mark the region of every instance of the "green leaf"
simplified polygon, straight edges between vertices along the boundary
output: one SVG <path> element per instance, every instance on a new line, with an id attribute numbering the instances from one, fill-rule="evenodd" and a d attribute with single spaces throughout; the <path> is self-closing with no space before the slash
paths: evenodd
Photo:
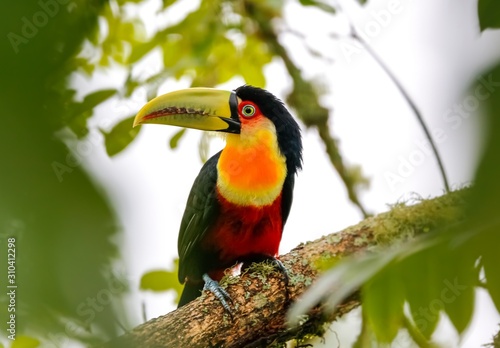
<path id="1" fill-rule="evenodd" d="M 82 139 L 84 137 L 88 134 L 87 121 L 93 114 L 92 110 L 81 110 L 81 104 L 73 104 L 72 112 L 69 112 L 73 115 L 67 122 L 67 126 L 74 132 L 78 139 Z"/>
<path id="2" fill-rule="evenodd" d="M 186 130 L 186 128 L 184 128 L 180 130 L 173 135 L 170 140 L 169 143 L 170 148 L 173 149 L 177 148 L 179 140 L 181 139 L 184 134 Z"/>
<path id="3" fill-rule="evenodd" d="M 341 301 L 358 289 L 379 271 L 392 261 L 397 253 L 394 249 L 380 254 L 368 254 L 349 257 L 339 262 L 316 281 L 305 293 L 300 300 L 295 303 L 288 312 L 287 319 L 290 325 L 296 325 L 302 316 L 319 303 L 326 300 L 326 311 L 333 311 Z"/>
<path id="4" fill-rule="evenodd" d="M 495 254 L 490 253 L 483 255 L 483 263 L 485 276 L 486 280 L 487 288 L 492 299 L 498 311 L 500 312 L 500 273 L 498 270 L 499 261 L 498 252 Z"/>
<path id="5" fill-rule="evenodd" d="M 101 90 L 91 93 L 86 96 L 81 104 L 82 109 L 85 110 L 91 110 L 117 93 L 117 89 L 104 89 L 106 90 Z"/>
<path id="6" fill-rule="evenodd" d="M 92 28 L 87 36 L 87 38 L 91 44 L 92 43 L 94 46 L 98 46 L 99 42 L 100 34 L 98 26 L 96 26 Z"/>
<path id="7" fill-rule="evenodd" d="M 500 1 L 496 0 L 478 0 L 478 13 L 480 28 L 481 32 L 489 28 L 491 29 L 496 28 L 500 28 Z"/>
<path id="8" fill-rule="evenodd" d="M 77 57 L 75 58 L 69 62 L 69 66 L 72 70 L 76 70 L 79 69 L 84 72 L 89 76 L 93 76 L 92 75 L 95 69 L 95 65 L 89 62 L 88 58 Z"/>
<path id="9" fill-rule="evenodd" d="M 365 317 L 379 342 L 384 342 L 389 343 L 395 338 L 403 322 L 404 286 L 401 279 L 398 264 L 392 263 L 373 277 L 362 289 L 362 294 L 363 312 Z"/>
<path id="10" fill-rule="evenodd" d="M 299 0 L 302 5 L 305 6 L 313 6 L 317 7 L 322 10 L 326 12 L 334 14 L 336 13 L 336 9 L 330 5 L 324 3 L 320 1 L 312 0 Z"/>
<path id="11" fill-rule="evenodd" d="M 413 319 L 415 325 L 428 340 L 436 328 L 439 319 L 439 312 L 443 309 L 444 304 L 440 299 L 440 293 L 443 286 L 443 277 L 441 276 L 440 261 L 437 253 L 440 252 L 440 248 L 432 247 L 416 253 L 403 260 L 400 268 L 405 270 L 402 277 L 405 287 L 406 297 L 409 304 Z"/>
<path id="12" fill-rule="evenodd" d="M 352 348 L 362 348 L 369 347 L 373 341 L 373 333 L 370 329 L 367 322 L 366 317 L 364 314 L 364 306 L 361 307 L 362 311 L 362 314 L 361 331 L 358 336 L 356 340 L 352 346 Z"/>
<path id="13" fill-rule="evenodd" d="M 177 1 L 175 0 L 163 0 L 163 9 L 164 9 L 172 5 Z"/>
<path id="14" fill-rule="evenodd" d="M 123 5 L 129 2 L 132 3 L 138 3 L 142 1 L 143 0 L 119 0 L 118 3 L 118 4 Z"/>
<path id="15" fill-rule="evenodd" d="M 20 335 L 17 335 L 15 341 L 12 342 L 11 348 L 34 348 L 39 347 L 41 342 L 37 339 L 32 337 Z"/>
<path id="16" fill-rule="evenodd" d="M 241 74 L 246 83 L 251 85 L 258 86 L 264 86 L 266 85 L 266 81 L 265 76 L 263 72 L 263 69 L 259 69 L 259 68 L 252 65 L 248 65 L 246 68 L 241 70 Z"/>
<path id="17" fill-rule="evenodd" d="M 134 63 L 141 59 L 155 48 L 156 48 L 159 43 L 155 40 L 151 40 L 144 43 L 134 43 L 131 50 L 131 53 L 128 58 L 127 63 L 130 64 Z"/>
<path id="18" fill-rule="evenodd" d="M 87 121 L 93 114 L 93 109 L 100 104 L 117 93 L 117 89 L 104 89 L 106 90 L 101 90 L 88 94 L 81 103 L 75 102 L 70 103 L 67 107 L 68 108 L 67 115 L 67 125 L 76 135 L 80 139 L 88 134 Z"/>
<path id="19" fill-rule="evenodd" d="M 166 69 L 174 69 L 178 62 L 179 62 L 185 58 L 190 59 L 184 56 L 184 51 L 186 47 L 182 44 L 182 38 L 172 37 L 161 45 L 163 53 L 163 64 Z"/>
<path id="20" fill-rule="evenodd" d="M 49 24 L 39 29 L 35 39 L 19 47 L 19 54 L 2 50 L 2 65 L 9 68 L 2 70 L 0 101 L 5 114 L 16 117 L 4 117 L 0 133 L 1 148 L 10 150 L 2 152 L 2 166 L 9 169 L 0 172 L 0 216 L 3 246 L 5 239 L 5 224 L 15 220 L 17 228 L 12 231 L 24 253 L 16 260 L 19 279 L 22 283 L 16 309 L 17 335 L 15 342 L 2 341 L 9 347 L 44 346 L 45 342 L 38 345 L 36 333 L 44 334 L 58 342 L 69 336 L 81 342 L 78 346 L 94 345 L 118 334 L 117 320 L 129 327 L 129 310 L 119 296 L 121 286 L 109 285 L 110 272 L 116 272 L 116 260 L 121 258 L 122 254 L 115 240 L 121 239 L 122 234 L 116 214 L 116 208 L 111 206 L 111 201 L 95 178 L 91 176 L 81 163 L 91 150 L 88 146 L 72 152 L 55 131 L 68 125 L 72 91 L 68 90 L 75 72 L 67 63 L 84 51 L 86 37 L 98 27 L 99 16 L 106 2 L 98 1 L 83 7 L 83 2 L 77 1 L 66 6 L 61 2 L 59 7 L 51 8 L 50 2 L 45 2 L 43 10 L 37 2 L 1 2 L 2 24 L 7 28 L 19 28 L 19 19 L 42 10 L 56 12 L 49 16 Z M 96 299 L 99 310 L 87 306 L 88 298 Z M 2 283 L 8 277 L 1 267 L 0 278 Z M 2 337 L 6 336 L 5 323 L 2 319 Z M 3 319 L 5 292 L 1 296 Z M 92 328 L 84 332 L 84 322 Z M 103 82 L 91 80 L 89 85 Z M 25 339 L 23 333 L 32 336 Z M 83 89 L 80 84 L 74 88 Z M 23 86 L 15 89 L 9 86 Z M 50 195 L 51 204 L 47 204 Z"/>
<path id="21" fill-rule="evenodd" d="M 170 271 L 166 270 L 156 270 L 150 271 L 142 275 L 140 283 L 140 290 L 149 290 L 157 292 L 160 292 L 172 290 L 176 291 L 177 297 L 176 301 L 177 303 L 183 290 L 183 286 L 179 282 L 177 277 L 178 267 L 178 258 L 174 262 L 174 270 Z"/>
<path id="22" fill-rule="evenodd" d="M 178 283 L 176 275 L 172 272 L 167 271 L 163 270 L 157 270 L 153 271 L 150 271 L 142 275 L 140 283 L 140 290 L 149 290 L 159 292 L 170 290 L 174 287 L 174 283 Z"/>
<path id="23" fill-rule="evenodd" d="M 475 291 L 474 287 L 478 278 L 478 273 L 474 266 L 475 258 L 468 257 L 466 250 L 456 250 L 441 255 L 442 263 L 446 267 L 445 274 L 446 278 L 443 281 L 443 287 L 440 294 L 440 299 L 444 304 L 444 309 L 453 324 L 459 333 L 462 333 L 468 325 L 472 317 L 474 309 L 474 305 Z"/>
<path id="24" fill-rule="evenodd" d="M 114 126 L 112 130 L 108 133 L 101 130 L 105 138 L 105 145 L 107 154 L 111 157 L 121 152 L 135 139 L 137 135 L 140 131 L 141 127 L 137 127 L 133 128 L 133 121 L 136 116 L 132 116 L 123 120 Z"/>
<path id="25" fill-rule="evenodd" d="M 243 78 L 244 78 L 246 83 L 258 86 L 265 86 L 266 82 L 264 72 L 264 68 L 272 59 L 272 55 L 268 49 L 267 44 L 253 37 L 247 37 L 247 41 L 245 46 L 241 55 L 241 59 L 237 62 L 238 66 L 238 70 Z"/>
<path id="26" fill-rule="evenodd" d="M 487 288 L 496 307 L 500 312 L 500 273 L 498 269 L 500 262 L 500 253 L 498 249 L 500 242 L 500 224 L 499 220 L 500 202 L 500 186 L 497 181 L 500 176 L 500 162 L 497 157 L 500 152 L 500 137 L 498 137 L 500 129 L 500 95 L 497 88 L 490 96 L 482 102 L 487 123 L 486 132 L 483 136 L 486 140 L 483 153 L 474 180 L 475 184 L 469 204 L 469 210 L 473 213 L 472 218 L 473 226 L 479 227 L 480 233 L 477 238 L 476 248 L 482 255 Z M 477 89 L 480 83 L 488 85 L 492 82 L 500 81 L 500 63 L 490 70 L 485 72 L 478 83 L 471 88 Z"/>

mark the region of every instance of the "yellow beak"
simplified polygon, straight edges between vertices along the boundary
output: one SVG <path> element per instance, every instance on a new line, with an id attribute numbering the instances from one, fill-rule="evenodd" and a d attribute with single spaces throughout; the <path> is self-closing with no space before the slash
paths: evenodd
<path id="1" fill-rule="evenodd" d="M 237 111 L 238 98 L 234 92 L 210 88 L 189 88 L 164 94 L 155 98 L 150 101 L 139 111 L 134 120 L 134 126 L 145 124 L 161 124 L 178 126 L 209 131 L 219 131 L 233 133 L 240 133 L 240 123 Z"/>

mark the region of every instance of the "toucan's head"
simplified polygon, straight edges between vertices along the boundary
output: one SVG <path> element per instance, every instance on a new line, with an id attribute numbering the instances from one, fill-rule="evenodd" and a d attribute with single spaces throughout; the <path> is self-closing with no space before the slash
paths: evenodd
<path id="1" fill-rule="evenodd" d="M 293 174 L 302 167 L 302 146 L 300 129 L 297 123 L 280 100 L 266 90 L 247 85 L 243 85 L 234 91 L 228 91 L 210 88 L 190 88 L 169 93 L 156 97 L 145 105 L 139 112 L 134 121 L 134 126 L 145 124 L 159 124 L 172 125 L 197 129 L 238 134 L 242 137 L 255 133 L 255 130 L 263 127 L 270 128 L 276 133 L 279 150 L 286 159 L 288 173 Z"/>

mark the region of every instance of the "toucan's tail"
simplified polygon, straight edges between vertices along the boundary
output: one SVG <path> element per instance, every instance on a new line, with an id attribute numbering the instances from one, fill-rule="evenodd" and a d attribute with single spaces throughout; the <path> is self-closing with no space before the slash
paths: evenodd
<path id="1" fill-rule="evenodd" d="M 178 308 L 182 307 L 183 306 L 192 301 L 198 297 L 201 296 L 201 292 L 203 289 L 203 282 L 199 282 L 201 283 L 194 284 L 186 283 L 181 296 L 180 300 L 178 304 Z"/>

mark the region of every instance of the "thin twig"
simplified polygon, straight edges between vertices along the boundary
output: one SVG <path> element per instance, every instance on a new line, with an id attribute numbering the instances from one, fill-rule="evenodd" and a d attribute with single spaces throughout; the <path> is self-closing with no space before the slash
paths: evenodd
<path id="1" fill-rule="evenodd" d="M 404 87 L 384 62 L 372 48 L 368 44 L 358 32 L 351 19 L 344 10 L 343 12 L 348 21 L 350 29 L 350 37 L 359 42 L 378 64 L 392 81 L 400 92 L 414 113 L 426 136 L 430 144 L 439 168 L 445 188 L 446 192 L 450 192 L 450 188 L 444 166 L 442 160 L 429 129 L 422 116 L 422 115 L 417 106 Z M 341 5 L 337 3 L 337 10 L 342 11 Z"/>

